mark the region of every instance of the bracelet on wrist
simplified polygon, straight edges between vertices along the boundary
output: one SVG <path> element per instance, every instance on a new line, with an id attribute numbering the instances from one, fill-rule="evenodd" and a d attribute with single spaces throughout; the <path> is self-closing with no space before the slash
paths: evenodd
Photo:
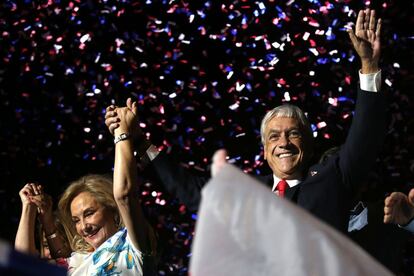
<path id="1" fill-rule="evenodd" d="M 128 133 L 124 133 L 120 134 L 121 135 L 115 137 L 114 140 L 114 144 L 116 144 L 121 141 L 123 141 L 129 138 L 130 136 L 130 134 Z"/>

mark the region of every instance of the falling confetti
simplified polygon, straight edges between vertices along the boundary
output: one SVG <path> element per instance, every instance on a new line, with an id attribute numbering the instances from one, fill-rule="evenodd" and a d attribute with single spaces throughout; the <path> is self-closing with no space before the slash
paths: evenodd
<path id="1" fill-rule="evenodd" d="M 247 1 L 152 1 L 109 1 L 66 1 L 50 0 L 46 1 L 5 1 L 1 4 L 2 14 L 0 21 L 0 52 L 3 65 L 0 69 L 2 120 L 2 186 L 0 191 L 5 203 L 15 204 L 18 191 L 25 181 L 42 181 L 53 196 L 58 196 L 69 182 L 86 173 L 111 173 L 113 165 L 113 151 L 112 138 L 104 124 L 105 107 L 112 104 L 123 105 L 129 96 L 138 102 L 140 126 L 154 145 L 177 152 L 183 164 L 196 173 L 205 174 L 213 152 L 220 147 L 226 147 L 231 155 L 230 160 L 248 173 L 259 174 L 269 171 L 260 152 L 260 120 L 266 111 L 284 102 L 296 104 L 305 110 L 313 126 L 313 134 L 321 150 L 342 142 L 352 119 L 358 81 L 359 61 L 350 45 L 346 29 L 352 27 L 357 11 L 371 4 L 354 1 Z M 392 185 L 413 185 L 414 163 L 412 146 L 402 147 L 397 145 L 414 144 L 413 87 L 412 61 L 414 33 L 402 30 L 393 18 L 407 25 L 414 23 L 412 1 L 397 4 L 393 1 L 383 0 L 374 5 L 384 20 L 383 78 L 392 102 L 390 106 L 390 132 L 381 166 L 388 172 L 386 180 Z M 178 200 L 163 192 L 162 184 L 143 174 L 142 202 L 164 245 L 159 275 L 186 275 L 196 214 L 189 212 Z M 3 212 L 10 214 L 9 221 L 16 228 L 19 214 L 3 205 Z M 14 233 L 14 228 L 1 233 L 10 240 Z M 6 200 L 10 195 L 14 201 Z"/>

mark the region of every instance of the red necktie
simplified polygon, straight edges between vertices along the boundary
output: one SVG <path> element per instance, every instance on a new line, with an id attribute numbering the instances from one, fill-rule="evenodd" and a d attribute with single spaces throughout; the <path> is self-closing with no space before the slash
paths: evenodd
<path id="1" fill-rule="evenodd" d="M 284 197 L 285 193 L 285 191 L 289 186 L 287 182 L 285 181 L 287 180 L 281 179 L 278 183 L 276 187 L 276 188 L 278 192 L 278 196 L 283 197 Z"/>

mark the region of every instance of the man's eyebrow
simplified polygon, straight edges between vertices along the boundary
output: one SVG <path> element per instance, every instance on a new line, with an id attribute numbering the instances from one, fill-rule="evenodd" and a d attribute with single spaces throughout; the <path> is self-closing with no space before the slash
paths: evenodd
<path id="1" fill-rule="evenodd" d="M 276 133 L 277 134 L 281 132 L 280 130 L 274 129 L 270 129 L 268 133 L 268 134 L 272 134 Z"/>
<path id="2" fill-rule="evenodd" d="M 278 129 L 270 129 L 268 133 L 269 134 L 278 133 L 285 132 L 289 132 L 294 130 L 296 131 L 300 131 L 300 128 L 298 127 L 292 127 L 290 128 L 289 128 L 283 131 Z"/>

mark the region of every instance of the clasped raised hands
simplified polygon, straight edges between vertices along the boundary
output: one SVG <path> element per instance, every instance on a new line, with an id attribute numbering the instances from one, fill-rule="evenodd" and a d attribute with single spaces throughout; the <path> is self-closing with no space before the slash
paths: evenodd
<path id="1" fill-rule="evenodd" d="M 49 219 L 53 216 L 52 212 L 54 212 L 52 208 L 53 204 L 51 197 L 43 191 L 43 187 L 39 184 L 33 183 L 28 183 L 20 190 L 19 195 L 21 199 L 23 207 L 36 208 L 41 221 Z"/>
<path id="2" fill-rule="evenodd" d="M 105 117 L 105 123 L 109 130 L 111 134 L 116 136 L 126 132 L 130 134 L 134 139 L 139 138 L 142 134 L 142 132 L 138 126 L 137 103 L 130 98 L 126 102 L 126 107 L 117 107 L 113 105 L 107 107 Z"/>

